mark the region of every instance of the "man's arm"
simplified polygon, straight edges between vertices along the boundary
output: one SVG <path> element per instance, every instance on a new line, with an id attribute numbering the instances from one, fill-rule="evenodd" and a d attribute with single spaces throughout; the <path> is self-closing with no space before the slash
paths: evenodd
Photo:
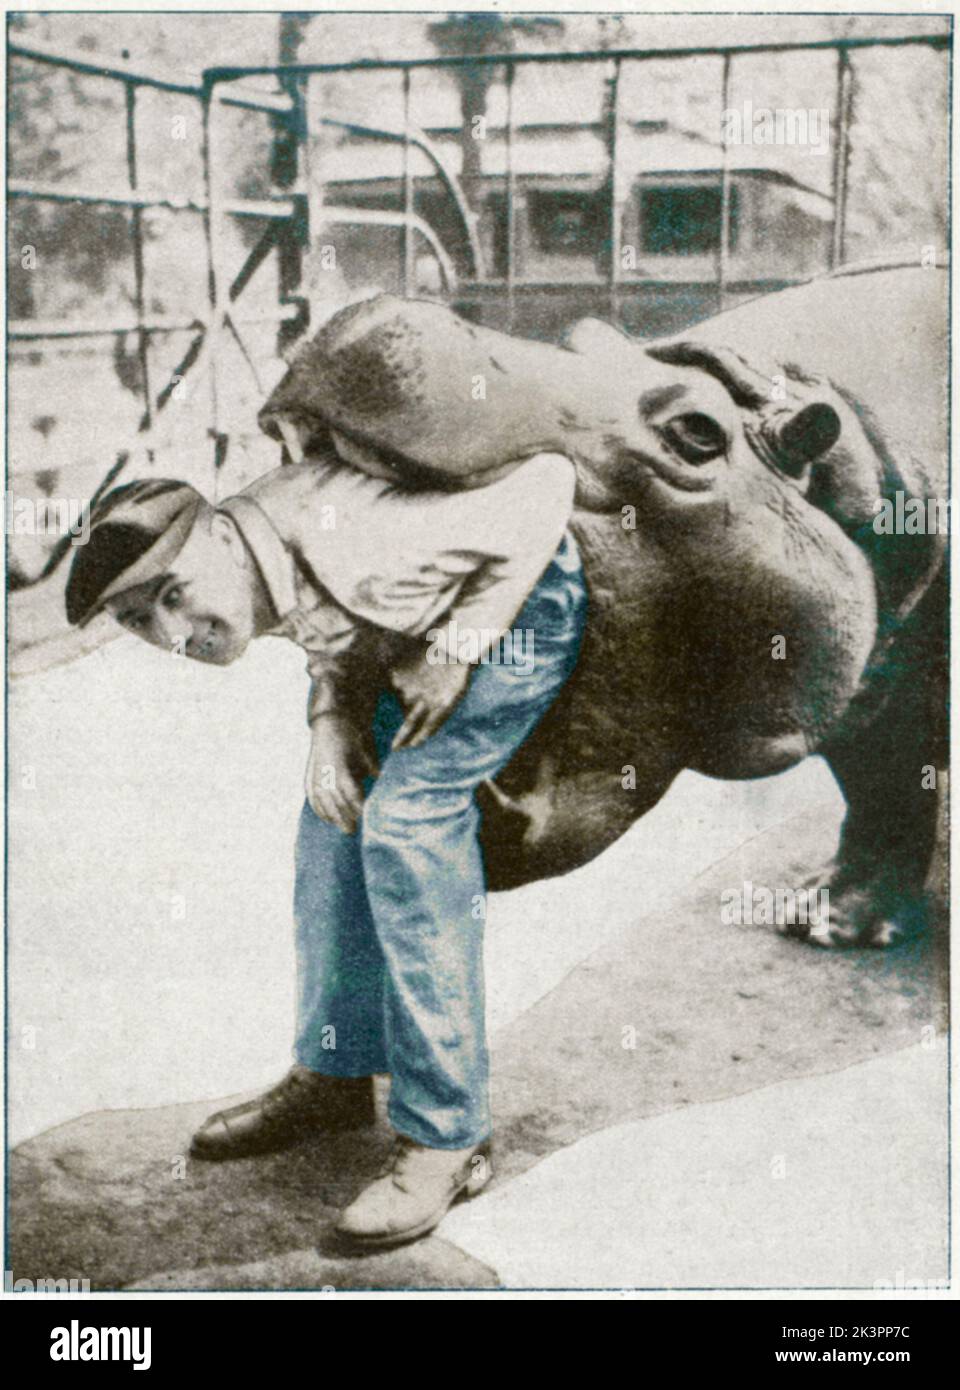
<path id="1" fill-rule="evenodd" d="M 355 692 L 360 664 L 356 657 L 356 645 L 354 641 L 351 647 L 335 653 L 323 651 L 308 652 L 307 669 L 311 681 L 307 707 L 307 722 L 312 727 L 322 717 L 334 714 L 343 714 L 351 708 L 350 697 L 351 687 Z"/>
<path id="2" fill-rule="evenodd" d="M 543 453 L 516 464 L 508 474 L 480 488 L 453 491 L 409 490 L 370 477 L 346 465 L 321 465 L 314 480 L 303 465 L 300 478 L 322 488 L 322 499 L 336 517 L 336 526 L 315 535 L 301 521 L 296 538 L 306 558 L 340 607 L 355 619 L 416 638 L 461 610 L 464 626 L 506 629 L 555 552 L 572 511 L 576 475 L 572 464 L 564 455 Z M 301 506 L 300 515 L 306 518 L 310 508 Z"/>
<path id="3" fill-rule="evenodd" d="M 497 549 L 466 579 L 442 626 L 431 630 L 433 650 L 454 659 L 464 633 L 476 637 L 468 641 L 469 661 L 478 661 L 507 631 L 558 548 L 571 514 L 576 481 L 573 464 L 562 455 L 541 454 L 522 464 L 510 476 L 489 487 L 501 521 L 495 536 Z"/>
<path id="4" fill-rule="evenodd" d="M 393 672 L 393 682 L 402 695 L 408 716 L 394 739 L 393 748 L 419 746 L 442 725 L 466 689 L 471 670 L 505 634 L 557 550 L 572 509 L 576 478 L 572 464 L 564 456 L 543 454 L 519 466 L 513 474 L 484 490 L 488 510 L 491 502 L 500 519 L 495 548 L 466 579 L 440 627 L 427 629 L 427 649 Z M 477 521 L 484 525 L 484 513 L 478 508 Z"/>
<path id="5" fill-rule="evenodd" d="M 572 509 L 575 481 L 573 465 L 561 454 L 541 454 L 517 464 L 506 476 L 470 492 L 409 491 L 369 477 L 346 466 L 306 464 L 280 470 L 293 485 L 289 519 L 300 550 L 341 610 L 345 622 L 382 629 L 422 641 L 421 656 L 394 675 L 414 722 L 402 730 L 395 746 L 422 741 L 439 726 L 465 687 L 471 667 L 508 628 L 559 545 Z M 339 643 L 325 640 L 323 657 L 310 670 L 317 686 L 311 698 L 311 718 L 325 721 L 332 712 L 349 706 L 354 697 L 338 666 L 329 664 Z M 319 486 L 337 525 L 321 532 L 306 524 Z M 459 665 L 460 640 L 465 633 L 471 648 L 467 665 Z"/>
<path id="6" fill-rule="evenodd" d="M 363 717 L 370 704 L 374 679 L 373 662 L 361 638 L 360 628 L 355 626 L 349 644 L 335 651 L 308 652 L 307 669 L 311 679 L 307 715 L 311 731 L 311 743 L 305 778 L 305 793 L 314 812 L 346 833 L 354 833 L 361 813 L 363 800 L 362 782 L 364 777 L 377 771 L 369 748 L 368 732 Z"/>

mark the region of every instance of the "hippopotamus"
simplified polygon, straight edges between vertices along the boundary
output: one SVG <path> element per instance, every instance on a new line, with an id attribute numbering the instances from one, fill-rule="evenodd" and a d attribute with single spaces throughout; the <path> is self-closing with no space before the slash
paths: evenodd
<path id="1" fill-rule="evenodd" d="M 478 488 L 542 449 L 570 457 L 578 479 L 572 528 L 582 552 L 591 606 L 578 668 L 546 719 L 497 779 L 480 790 L 489 886 L 500 890 L 568 872 L 596 857 L 660 800 L 682 768 L 725 779 L 762 778 L 819 753 L 832 768 L 848 805 L 837 855 L 827 866 L 812 866 L 807 889 L 829 888 L 829 919 L 797 930 L 819 945 L 889 945 L 927 917 L 946 754 L 946 537 L 935 504 L 946 496 L 946 275 L 919 266 L 831 275 L 742 304 L 670 338 L 643 341 L 594 318 L 576 324 L 560 344 L 521 339 L 469 322 L 444 305 L 380 295 L 340 311 L 305 345 L 259 414 L 262 427 L 295 450 L 335 449 L 342 459 L 407 487 Z M 893 516 L 914 518 L 913 526 L 880 524 Z"/>

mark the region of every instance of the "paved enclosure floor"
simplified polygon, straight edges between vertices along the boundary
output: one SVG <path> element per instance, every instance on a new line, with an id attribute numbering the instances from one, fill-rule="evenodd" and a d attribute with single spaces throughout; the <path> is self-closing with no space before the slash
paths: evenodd
<path id="1" fill-rule="evenodd" d="M 152 650 L 124 636 L 77 662 L 12 683 L 10 699 L 10 828 L 9 911 L 11 1036 L 9 1102 L 13 1142 L 96 1108 L 180 1103 L 270 1084 L 288 1065 L 293 1016 L 292 857 L 308 744 L 304 716 L 307 682 L 300 650 L 278 639 L 258 642 L 238 666 L 217 671 Z M 841 819 L 842 801 L 824 764 L 813 759 L 784 775 L 756 782 L 720 783 L 685 772 L 658 806 L 597 861 L 572 875 L 492 898 L 486 927 L 489 1025 L 494 1034 L 562 980 L 568 971 L 601 944 L 673 903 L 697 874 L 763 829 L 778 825 L 806 805 L 822 805 L 822 837 L 810 854 L 828 853 Z"/>
<path id="2" fill-rule="evenodd" d="M 496 1126 L 495 1182 L 478 1199 L 451 1212 L 436 1235 L 403 1252 L 344 1259 L 328 1240 L 334 1215 L 372 1175 L 390 1141 L 387 1128 L 307 1146 L 293 1154 L 217 1166 L 184 1161 L 190 1134 L 219 1096 L 253 1092 L 286 1069 L 292 995 L 288 865 L 304 754 L 296 666 L 285 670 L 283 648 L 227 674 L 193 669 L 121 642 L 43 679 L 45 706 L 27 681 L 16 691 L 11 975 L 15 1043 L 10 1056 L 14 1121 L 23 1140 L 11 1161 L 13 1273 L 89 1277 L 95 1287 L 342 1289 L 397 1287 L 798 1286 L 942 1279 L 946 1070 L 934 1039 L 928 947 L 824 955 L 758 926 L 723 926 L 717 909 L 722 890 L 743 883 L 791 884 L 834 847 L 842 803 L 817 762 L 761 784 L 725 785 L 685 775 L 651 817 L 585 871 L 495 899 L 487 936 Z M 39 719 L 52 698 L 61 717 L 54 726 Z"/>
<path id="3" fill-rule="evenodd" d="M 930 948 L 921 942 L 890 952 L 819 953 L 758 926 L 723 926 L 719 894 L 741 883 L 799 883 L 804 869 L 833 849 L 842 807 L 823 767 L 814 761 L 780 778 L 735 787 L 685 775 L 651 816 L 596 863 L 565 879 L 495 899 L 487 936 L 496 1125 L 495 1181 L 481 1197 L 451 1213 L 436 1235 L 405 1251 L 347 1260 L 329 1242 L 334 1213 L 370 1178 L 390 1141 L 386 1126 L 261 1160 L 209 1166 L 184 1160 L 190 1134 L 220 1096 L 252 1093 L 286 1068 L 292 997 L 289 860 L 304 751 L 299 663 L 280 647 L 224 674 L 191 669 L 122 641 L 71 667 L 16 689 L 12 785 L 12 1107 L 22 1142 L 11 1157 L 13 1273 L 89 1277 L 96 1287 L 180 1288 L 553 1287 L 857 1283 L 943 1277 L 945 1086 L 943 1053 L 933 1036 Z M 169 698 L 157 701 L 156 680 L 168 680 Z"/>
<path id="4" fill-rule="evenodd" d="M 947 1277 L 946 1212 L 947 1185 L 946 1046 L 907 1048 L 833 1073 L 779 1083 L 727 1099 L 693 1105 L 595 1133 L 551 1154 L 525 1174 L 449 1214 L 439 1234 L 496 1274 L 510 1288 L 679 1288 L 856 1288 L 869 1290 L 942 1285 Z"/>

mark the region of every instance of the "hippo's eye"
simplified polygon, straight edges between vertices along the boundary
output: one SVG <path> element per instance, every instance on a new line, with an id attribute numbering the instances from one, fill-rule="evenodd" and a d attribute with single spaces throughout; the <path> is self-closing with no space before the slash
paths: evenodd
<path id="1" fill-rule="evenodd" d="M 712 460 L 725 452 L 727 445 L 726 435 L 720 425 L 711 417 L 701 412 L 692 412 L 673 417 L 663 428 L 663 435 L 668 446 L 688 463 L 698 465 Z"/>

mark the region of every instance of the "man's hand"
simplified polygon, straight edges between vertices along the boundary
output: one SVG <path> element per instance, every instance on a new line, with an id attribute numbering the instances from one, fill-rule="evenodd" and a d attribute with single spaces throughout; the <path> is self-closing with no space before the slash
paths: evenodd
<path id="1" fill-rule="evenodd" d="M 318 716 L 312 726 L 311 748 L 306 771 L 305 788 L 307 798 L 316 815 L 329 822 L 346 834 L 354 834 L 361 814 L 363 802 L 362 777 L 377 770 L 364 748 L 361 736 L 348 720 L 337 714 L 327 713 Z"/>
<path id="2" fill-rule="evenodd" d="M 448 717 L 468 685 L 472 668 L 468 665 L 456 662 L 431 664 L 427 662 L 424 654 L 418 654 L 415 660 L 393 669 L 392 681 L 402 698 L 406 713 L 405 721 L 393 740 L 392 748 L 417 747 L 432 735 Z"/>

